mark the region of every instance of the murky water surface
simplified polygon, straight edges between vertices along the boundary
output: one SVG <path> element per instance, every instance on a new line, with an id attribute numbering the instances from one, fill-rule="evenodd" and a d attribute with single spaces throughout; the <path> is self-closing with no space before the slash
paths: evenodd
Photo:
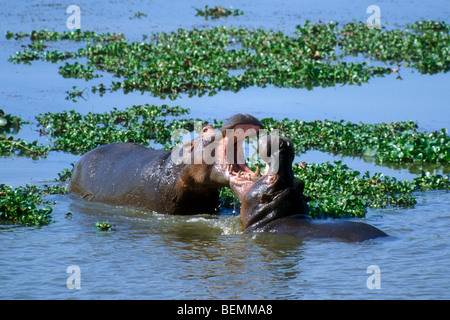
<path id="1" fill-rule="evenodd" d="M 418 203 L 414 209 L 371 209 L 364 220 L 390 234 L 391 238 L 355 244 L 326 240 L 302 240 L 278 235 L 243 235 L 239 233 L 239 219 L 230 211 L 216 216 L 166 216 L 133 209 L 83 201 L 74 195 L 48 197 L 55 203 L 53 215 L 55 223 L 41 228 L 0 225 L 0 299 L 449 299 L 449 282 L 450 194 L 444 191 L 417 193 Z M 191 117 L 225 118 L 237 112 L 246 112 L 261 118 L 266 117 L 312 120 L 321 119 L 358 121 L 371 123 L 410 120 L 418 121 L 421 129 L 430 131 L 449 127 L 450 111 L 449 74 L 427 76 L 401 69 L 403 81 L 396 80 L 395 76 L 375 79 L 359 87 L 318 88 L 311 91 L 273 88 L 250 88 L 236 94 L 224 92 L 212 97 L 188 98 L 166 101 L 144 95 L 115 93 L 100 97 L 93 95 L 76 103 L 64 100 L 65 92 L 75 86 L 87 86 L 84 81 L 60 78 L 57 64 L 36 62 L 31 66 L 10 64 L 7 60 L 24 42 L 4 39 L 0 38 L 0 93 L 2 109 L 32 122 L 38 113 L 68 110 L 101 112 L 143 103 L 178 105 L 191 108 Z M 105 2 L 77 1 L 82 11 L 81 28 L 98 32 L 123 32 L 129 39 L 140 40 L 144 34 L 220 24 L 282 30 L 289 33 L 306 20 L 347 22 L 353 19 L 365 21 L 369 15 L 365 11 L 372 2 L 332 1 L 284 1 L 275 5 L 270 1 L 227 1 L 224 5 L 244 10 L 244 16 L 208 21 L 195 16 L 195 8 L 204 8 L 204 1 L 161 1 Z M 15 32 L 42 29 L 66 30 L 66 5 L 61 3 L 26 1 L 2 3 L 0 31 L 2 35 L 8 30 Z M 53 151 L 46 159 L 36 160 L 14 157 L 0 158 L 0 182 L 14 186 L 51 183 L 62 170 L 78 160 L 78 156 Z M 406 1 L 399 3 L 379 1 L 382 21 L 394 27 L 424 19 L 445 21 L 450 15 L 449 1 Z M 304 161 L 319 162 L 341 159 L 357 171 L 381 172 L 404 180 L 416 176 L 418 168 L 385 168 L 363 160 L 311 151 L 299 157 Z M 66 272 L 73 264 L 79 268 L 80 289 L 68 289 L 67 280 L 75 274 Z M 366 268 L 373 265 L 379 266 L 379 288 L 369 289 L 371 282 Z M 97 221 L 107 221 L 115 226 L 115 232 L 98 232 L 94 226 Z M 32 124 L 18 133 L 29 141 L 39 138 Z M 146 18 L 130 19 L 137 11 L 147 14 Z M 67 211 L 72 213 L 72 218 L 66 218 Z"/>

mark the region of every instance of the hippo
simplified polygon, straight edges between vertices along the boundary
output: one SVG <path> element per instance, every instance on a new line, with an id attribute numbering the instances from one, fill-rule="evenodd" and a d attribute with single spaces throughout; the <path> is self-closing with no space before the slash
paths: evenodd
<path id="1" fill-rule="evenodd" d="M 373 226 L 361 222 L 342 220 L 335 220 L 313 219 L 308 215 L 309 209 L 307 203 L 310 199 L 306 198 L 303 194 L 305 183 L 301 180 L 295 177 L 292 168 L 292 164 L 295 154 L 293 144 L 289 139 L 278 137 L 279 147 L 277 151 L 271 153 L 270 148 L 273 148 L 273 138 L 266 136 L 259 139 L 259 151 L 269 155 L 265 158 L 261 157 L 267 163 L 265 172 L 258 180 L 252 181 L 241 179 L 237 176 L 232 177 L 230 184 L 233 191 L 241 201 L 240 215 L 245 233 L 260 232 L 267 232 L 292 235 L 303 238 L 329 238 L 352 242 L 359 242 L 380 237 L 387 237 L 386 233 Z M 273 167 L 277 167 L 276 172 Z"/>
<path id="2" fill-rule="evenodd" d="M 118 205 L 130 205 L 144 208 L 158 213 L 180 215 L 215 213 L 219 204 L 219 187 L 229 186 L 230 178 L 237 175 L 251 179 L 256 175 L 248 168 L 242 155 L 242 145 L 245 137 L 257 135 L 263 126 L 255 117 L 245 114 L 237 114 L 224 123 L 220 130 L 208 125 L 203 128 L 199 137 L 171 150 L 153 150 L 141 145 L 130 143 L 114 143 L 98 147 L 85 154 L 75 165 L 69 185 L 69 191 L 81 195 L 88 200 Z"/>

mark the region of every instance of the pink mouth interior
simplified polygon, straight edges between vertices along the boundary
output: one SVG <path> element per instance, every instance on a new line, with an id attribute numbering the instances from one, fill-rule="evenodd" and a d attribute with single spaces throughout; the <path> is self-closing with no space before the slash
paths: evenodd
<path id="1" fill-rule="evenodd" d="M 254 125 L 246 124 L 237 125 L 232 129 L 236 132 L 241 132 L 243 133 L 233 137 L 234 141 L 234 148 L 233 163 L 226 162 L 226 151 L 227 153 L 226 146 L 224 155 L 225 158 L 226 168 L 228 172 L 231 184 L 233 185 L 233 189 L 237 188 L 241 189 L 242 188 L 247 189 L 256 180 L 260 177 L 258 172 L 253 172 L 247 165 L 243 153 L 243 145 L 246 137 L 254 137 L 260 128 Z M 227 138 L 224 139 L 225 147 L 228 141 Z M 236 131 L 241 130 L 243 131 Z"/>

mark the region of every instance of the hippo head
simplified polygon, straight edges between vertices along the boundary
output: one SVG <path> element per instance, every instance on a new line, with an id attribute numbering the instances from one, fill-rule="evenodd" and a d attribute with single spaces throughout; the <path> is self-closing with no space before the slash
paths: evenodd
<path id="1" fill-rule="evenodd" d="M 223 124 L 222 129 L 214 129 L 212 126 L 208 125 L 203 128 L 199 137 L 177 149 L 172 152 L 172 160 L 174 155 L 182 162 L 186 164 L 181 180 L 184 185 L 209 187 L 214 188 L 222 186 L 230 186 L 230 182 L 233 178 L 238 176 L 242 179 L 250 180 L 255 178 L 257 175 L 249 169 L 246 164 L 243 149 L 243 144 L 246 138 L 256 136 L 263 127 L 260 121 L 250 115 L 244 114 L 236 114 Z"/>
<path id="2" fill-rule="evenodd" d="M 307 214 L 309 209 L 303 196 L 304 182 L 293 175 L 292 164 L 295 154 L 292 142 L 288 139 L 277 136 L 265 136 L 259 138 L 259 152 L 261 157 L 267 164 L 263 175 L 255 181 L 250 181 L 233 177 L 230 183 L 232 189 L 241 201 L 241 219 L 244 226 L 244 230 L 251 231 L 256 231 L 262 228 L 270 222 L 283 217 L 296 214 Z"/>

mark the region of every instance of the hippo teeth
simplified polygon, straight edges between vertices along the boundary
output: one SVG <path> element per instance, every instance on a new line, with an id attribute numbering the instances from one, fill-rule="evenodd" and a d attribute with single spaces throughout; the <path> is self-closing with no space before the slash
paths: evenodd
<path id="1" fill-rule="evenodd" d="M 241 170 L 237 173 L 237 177 L 242 178 L 240 179 L 251 180 L 252 176 L 253 175 L 247 172 L 245 172 Z"/>
<path id="2" fill-rule="evenodd" d="M 228 168 L 228 173 L 232 176 L 236 178 L 238 178 L 242 180 L 253 181 L 257 179 L 259 175 L 259 170 L 258 166 L 254 173 L 253 172 L 247 168 L 237 164 L 230 164 Z"/>

